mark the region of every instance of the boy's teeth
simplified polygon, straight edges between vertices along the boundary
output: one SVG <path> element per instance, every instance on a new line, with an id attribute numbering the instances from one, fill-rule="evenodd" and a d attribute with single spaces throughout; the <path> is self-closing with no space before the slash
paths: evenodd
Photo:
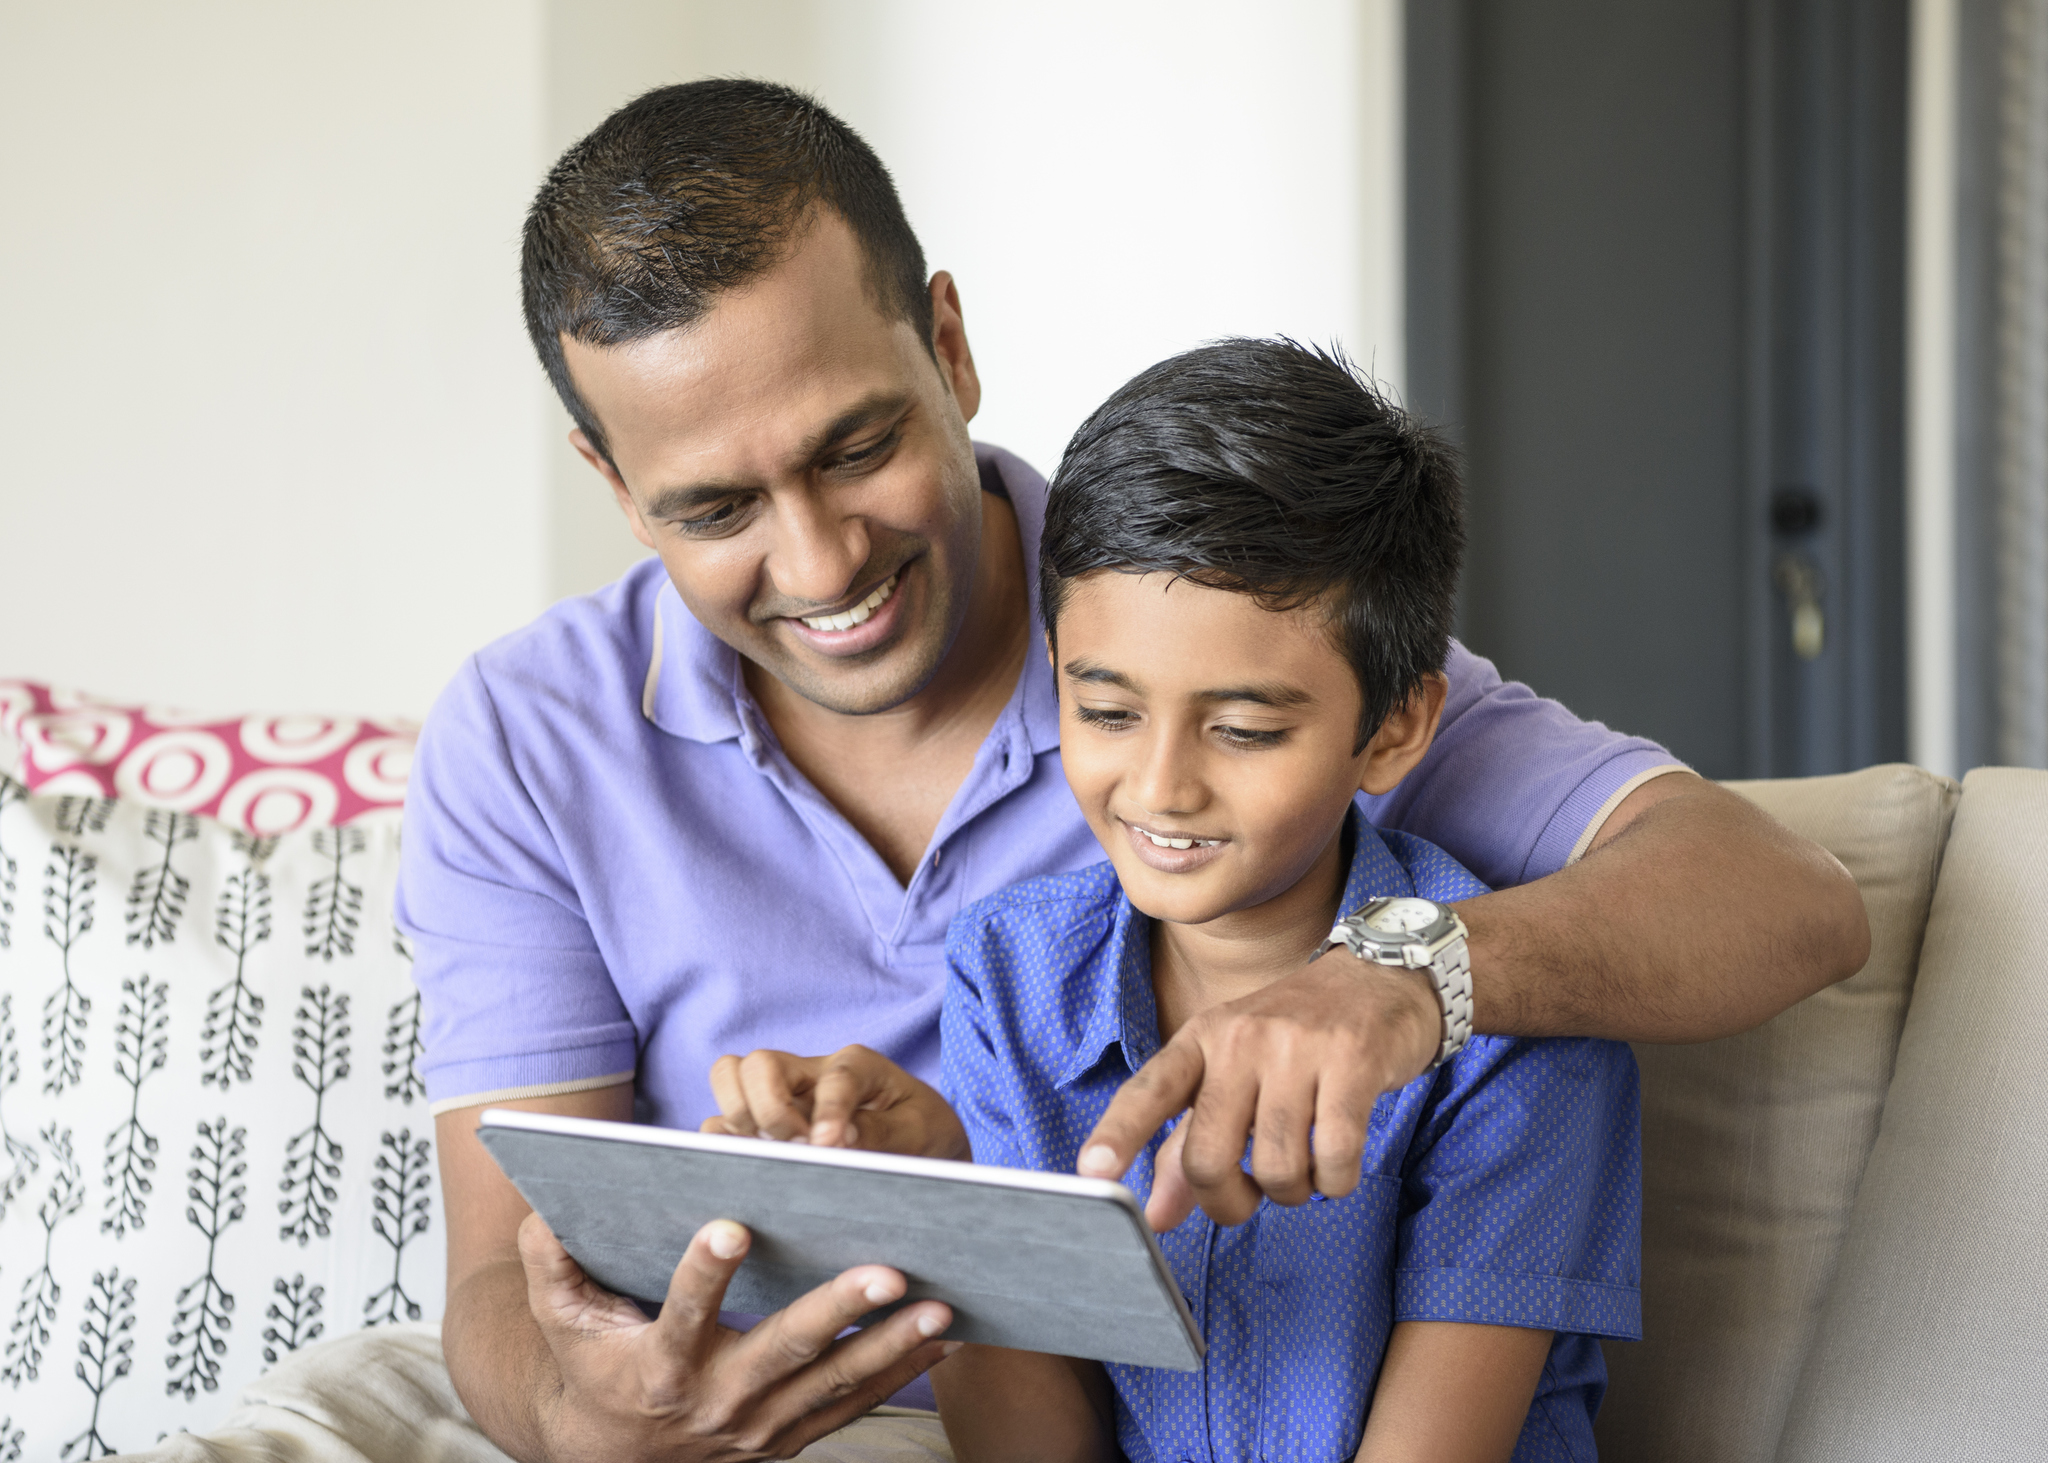
<path id="1" fill-rule="evenodd" d="M 1215 840 L 1188 838 L 1168 838 L 1140 829 L 1156 846 L 1164 848 L 1187 849 L 1198 845 L 1206 847 L 1214 845 Z"/>
<path id="2" fill-rule="evenodd" d="M 897 584 L 897 576 L 892 575 L 862 601 L 847 611 L 827 616 L 802 618 L 802 623 L 815 630 L 826 631 L 846 630 L 864 622 L 887 600 Z"/>

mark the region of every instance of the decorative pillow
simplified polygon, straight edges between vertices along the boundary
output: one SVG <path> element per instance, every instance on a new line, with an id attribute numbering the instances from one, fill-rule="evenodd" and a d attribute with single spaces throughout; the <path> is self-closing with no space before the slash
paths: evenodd
<path id="1" fill-rule="evenodd" d="M 256 836 L 273 836 L 304 828 L 340 825 L 401 804 L 418 732 L 415 723 L 303 716 L 211 717 L 156 708 L 111 705 L 86 696 L 24 681 L 0 681 L 0 775 L 13 775 L 33 793 L 112 798 L 212 818 Z"/>
<path id="2" fill-rule="evenodd" d="M 279 1358 L 325 1334 L 440 1315 L 445 1271 L 432 1127 L 416 1069 L 420 1011 L 404 946 L 389 917 L 399 844 L 396 814 L 262 839 L 189 814 L 90 796 L 27 796 L 19 783 L 0 778 L 0 1458 L 76 1459 L 147 1446 L 172 1430 L 207 1430 L 244 1385 Z"/>

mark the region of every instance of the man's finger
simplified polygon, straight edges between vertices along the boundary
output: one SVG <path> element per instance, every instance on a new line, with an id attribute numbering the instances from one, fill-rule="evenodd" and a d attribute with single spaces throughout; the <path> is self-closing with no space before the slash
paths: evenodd
<path id="1" fill-rule="evenodd" d="M 673 1272 L 660 1316 L 654 1325 L 670 1353 L 699 1362 L 707 1352 L 718 1331 L 718 1318 L 729 1279 L 743 1262 L 752 1242 L 749 1232 L 736 1222 L 721 1219 L 708 1222 L 695 1233 Z"/>
<path id="2" fill-rule="evenodd" d="M 1315 1071 L 1289 1068 L 1283 1073 L 1267 1072 L 1257 1094 L 1251 1174 L 1258 1188 L 1277 1203 L 1293 1207 L 1307 1202 L 1312 1191 L 1310 1132 L 1316 1113 Z"/>
<path id="3" fill-rule="evenodd" d="M 829 1349 L 837 1337 L 873 1311 L 901 1299 L 907 1287 L 901 1273 L 881 1265 L 863 1265 L 847 1271 L 802 1296 L 751 1329 L 733 1349 L 732 1359 L 750 1391 L 766 1391 L 809 1366 Z M 906 1350 L 916 1342 L 906 1337 Z"/>
<path id="4" fill-rule="evenodd" d="M 1246 1139 L 1252 1128 L 1259 1092 L 1256 1073 L 1228 1074 L 1211 1071 L 1194 1101 L 1181 1166 L 1201 1208 L 1219 1225 L 1230 1226 L 1245 1222 L 1259 1206 L 1260 1191 L 1243 1169 Z"/>
<path id="5" fill-rule="evenodd" d="M 1330 1198 L 1341 1198 L 1352 1192 L 1361 1180 L 1362 1157 L 1370 1115 L 1378 1093 L 1354 1074 L 1335 1074 L 1325 1071 L 1317 1093 L 1313 1160 L 1316 1190 Z"/>
<path id="6" fill-rule="evenodd" d="M 873 1410 L 936 1363 L 958 1350 L 960 1343 L 943 1341 L 943 1324 L 951 1321 L 949 1309 L 932 1301 L 936 1314 L 923 1313 L 923 1307 L 911 1308 L 836 1344 L 819 1362 L 791 1379 L 764 1406 L 764 1413 L 787 1420 L 774 1434 L 775 1454 L 786 1457 Z M 926 1340 L 926 1331 L 935 1326 L 937 1340 Z"/>
<path id="7" fill-rule="evenodd" d="M 1204 1080 L 1204 1057 L 1197 1042 L 1176 1037 L 1122 1086 L 1084 1144 L 1077 1160 L 1077 1172 L 1085 1176 L 1115 1179 L 1122 1177 L 1135 1157 L 1168 1120 L 1189 1106 Z"/>
<path id="8" fill-rule="evenodd" d="M 746 1105 L 761 1135 L 783 1141 L 807 1140 L 810 1126 L 808 1095 L 810 1084 L 803 1070 L 803 1061 L 783 1052 L 760 1050 L 749 1054 L 739 1062 L 739 1078 Z"/>
<path id="9" fill-rule="evenodd" d="M 756 1136 L 757 1127 L 747 1105 L 744 1089 L 740 1080 L 740 1059 L 733 1055 L 723 1055 L 715 1062 L 710 1075 L 711 1086 L 725 1124 L 719 1131 L 741 1136 Z M 704 1131 L 713 1131 L 707 1125 Z"/>
<path id="10" fill-rule="evenodd" d="M 646 1326 L 648 1318 L 632 1301 L 608 1291 L 591 1281 L 537 1213 L 529 1213 L 521 1223 L 516 1240 L 526 1277 L 529 1309 L 546 1335 L 558 1336 L 566 1332 L 586 1332 Z"/>
<path id="11" fill-rule="evenodd" d="M 854 1045 L 843 1049 L 830 1058 L 819 1075 L 812 1095 L 809 1140 L 817 1146 L 853 1146 L 857 1110 L 887 1096 L 893 1065 L 865 1046 Z"/>
<path id="12" fill-rule="evenodd" d="M 1155 1160 L 1153 1185 L 1146 1204 L 1145 1215 L 1149 1226 L 1155 1233 L 1164 1233 L 1176 1228 L 1185 1221 L 1195 1207 L 1195 1197 L 1183 1171 L 1182 1158 L 1188 1127 L 1184 1117 L 1161 1147 Z"/>

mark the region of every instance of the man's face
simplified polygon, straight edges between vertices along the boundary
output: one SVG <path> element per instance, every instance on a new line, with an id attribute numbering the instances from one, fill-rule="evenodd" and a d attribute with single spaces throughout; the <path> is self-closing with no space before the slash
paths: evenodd
<path id="1" fill-rule="evenodd" d="M 1058 619 L 1056 661 L 1062 716 L 1061 755 L 1070 786 L 1134 905 L 1148 915 L 1181 924 L 1198 924 L 1260 905 L 1294 888 L 1334 848 L 1346 806 L 1374 765 L 1375 746 L 1354 752 L 1362 703 L 1355 678 L 1314 610 L 1269 612 L 1248 595 L 1207 588 L 1166 574 L 1092 573 L 1071 585 Z"/>
<path id="2" fill-rule="evenodd" d="M 938 364 L 909 324 L 885 314 L 866 287 L 863 258 L 850 229 L 825 211 L 787 261 L 719 301 L 697 324 L 607 350 L 564 341 L 572 378 L 608 438 L 610 465 L 578 437 L 578 447 L 611 482 L 637 538 L 657 552 L 689 610 L 713 633 L 804 697 L 834 711 L 862 715 L 899 705 L 929 683 L 965 620 L 981 534 L 979 479 L 966 424 L 978 402 L 978 388 L 949 279 L 937 276 Z"/>

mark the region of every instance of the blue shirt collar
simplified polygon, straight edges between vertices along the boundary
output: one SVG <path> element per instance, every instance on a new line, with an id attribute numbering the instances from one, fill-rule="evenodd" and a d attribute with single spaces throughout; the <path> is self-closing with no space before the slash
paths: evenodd
<path id="1" fill-rule="evenodd" d="M 1057 1077 L 1057 1086 L 1066 1087 L 1093 1070 L 1116 1045 L 1130 1070 L 1135 1073 L 1160 1047 L 1156 1000 L 1150 969 L 1150 921 L 1119 890 L 1111 929 L 1099 959 L 1079 973 L 1093 984 L 1093 998 L 1069 1060 Z M 1364 819 L 1354 801 L 1346 816 L 1345 836 L 1353 846 L 1339 916 L 1354 914 L 1371 899 L 1414 894 L 1412 878 L 1375 827 Z"/>
<path id="2" fill-rule="evenodd" d="M 654 599 L 648 671 L 643 688 L 642 711 L 646 719 L 670 735 L 710 744 L 741 737 L 753 704 L 742 677 L 740 655 L 693 619 L 671 581 L 662 575 Z M 1020 682 L 991 736 L 1020 735 L 1033 754 L 1054 750 L 1060 741 L 1055 686 L 1038 627 L 1038 556 L 1046 509 L 1046 481 L 1019 457 L 1000 447 L 974 444 L 985 490 L 1001 492 L 1011 502 L 1018 521 L 1033 626 Z"/>

